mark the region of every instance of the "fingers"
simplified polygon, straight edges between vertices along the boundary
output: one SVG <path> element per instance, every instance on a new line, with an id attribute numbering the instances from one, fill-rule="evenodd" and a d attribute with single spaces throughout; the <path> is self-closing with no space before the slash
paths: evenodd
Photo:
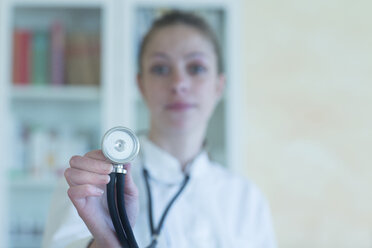
<path id="1" fill-rule="evenodd" d="M 73 156 L 70 160 L 70 164 L 71 168 L 73 168 L 91 172 L 100 174 L 104 174 L 106 175 L 111 173 L 113 168 L 112 164 L 111 163 L 100 160 L 100 156 L 98 152 L 94 150 L 94 152 L 86 154 L 84 157 L 80 156 Z"/>
<path id="2" fill-rule="evenodd" d="M 66 180 L 70 186 L 86 185 L 86 187 L 98 187 L 101 185 L 105 185 L 109 182 L 110 178 L 108 174 L 112 173 L 113 167 L 109 162 L 104 161 L 104 157 L 101 150 L 96 150 L 88 153 L 83 156 L 73 156 L 70 160 L 70 168 L 67 168 L 64 173 Z"/>
<path id="3" fill-rule="evenodd" d="M 127 195 L 132 196 L 138 196 L 138 190 L 133 180 L 131 170 L 131 164 L 129 163 L 127 164 L 124 165 L 124 166 L 127 171 L 126 177 L 125 192 Z"/>
<path id="4" fill-rule="evenodd" d="M 94 186 L 105 185 L 111 180 L 109 175 L 113 170 L 113 166 L 110 162 L 106 161 L 104 156 L 101 150 L 97 150 L 86 153 L 84 156 L 73 156 L 70 160 L 70 168 L 65 169 L 65 177 L 70 187 L 80 185 L 92 185 Z M 132 178 L 131 168 L 131 164 L 125 164 L 124 166 L 127 171 L 126 179 L 125 192 L 127 196 L 131 196 L 138 197 L 138 190 Z"/>
<path id="5" fill-rule="evenodd" d="M 127 171 L 126 178 L 126 182 L 124 187 L 125 195 L 126 208 L 128 217 L 130 224 L 132 227 L 134 226 L 136 221 L 136 217 L 138 214 L 139 209 L 138 202 L 138 190 L 133 180 L 131 170 L 131 164 L 127 164 L 125 165 L 124 165 Z"/>
<path id="6" fill-rule="evenodd" d="M 101 197 L 104 192 L 103 190 L 97 187 L 92 185 L 87 184 L 85 185 L 79 185 L 70 187 L 67 192 L 69 197 L 74 205 L 77 209 L 78 211 L 84 209 L 86 205 L 87 201 L 87 197 Z"/>
<path id="7" fill-rule="evenodd" d="M 71 200 L 77 200 L 75 199 L 85 198 L 89 196 L 101 196 L 104 192 L 103 190 L 95 186 L 87 184 L 83 185 L 79 185 L 73 186 L 68 189 L 68 196 L 69 196 Z"/>
<path id="8" fill-rule="evenodd" d="M 86 184 L 99 185 L 106 185 L 110 180 L 110 179 L 109 175 L 105 174 L 100 174 L 92 172 L 82 170 L 74 168 L 67 168 L 65 171 L 65 177 L 67 181 L 70 186 Z"/>
<path id="9" fill-rule="evenodd" d="M 92 151 L 91 151 L 85 154 L 84 156 L 86 157 L 90 157 L 90 158 L 99 160 L 103 161 L 107 161 L 107 160 L 103 154 L 102 150 L 94 150 Z"/>

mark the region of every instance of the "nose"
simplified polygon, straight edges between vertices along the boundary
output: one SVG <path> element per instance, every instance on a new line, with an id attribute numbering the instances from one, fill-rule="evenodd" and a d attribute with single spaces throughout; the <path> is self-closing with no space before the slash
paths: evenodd
<path id="1" fill-rule="evenodd" d="M 172 93 L 178 94 L 180 93 L 184 93 L 188 91 L 190 84 L 189 79 L 187 76 L 187 74 L 180 69 L 179 68 L 175 68 L 172 72 L 171 83 L 171 89 Z"/>

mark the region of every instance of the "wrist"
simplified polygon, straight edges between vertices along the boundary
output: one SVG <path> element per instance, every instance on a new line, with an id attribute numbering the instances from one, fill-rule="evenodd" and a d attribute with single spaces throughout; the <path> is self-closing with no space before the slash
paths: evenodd
<path id="1" fill-rule="evenodd" d="M 119 242 L 116 237 L 113 239 L 92 239 L 87 248 L 120 248 L 121 246 L 119 243 Z"/>

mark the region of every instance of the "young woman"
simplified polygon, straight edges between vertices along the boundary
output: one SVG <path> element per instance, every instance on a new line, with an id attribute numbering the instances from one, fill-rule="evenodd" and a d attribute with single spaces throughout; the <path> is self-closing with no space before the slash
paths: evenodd
<path id="1" fill-rule="evenodd" d="M 221 52 L 216 38 L 208 25 L 200 18 L 191 14 L 182 12 L 171 12 L 155 22 L 143 41 L 139 58 L 138 86 L 149 109 L 151 122 L 148 134 L 140 137 L 141 151 L 133 165 L 127 165 L 128 171 L 125 195 L 127 210 L 139 247 L 146 247 L 153 243 L 160 247 L 235 247 L 276 247 L 268 205 L 258 189 L 252 183 L 230 173 L 224 168 L 209 159 L 203 147 L 208 122 L 217 103 L 223 94 L 225 79 L 223 74 Z M 64 173 L 69 186 L 68 195 L 79 216 L 74 211 L 70 203 L 54 220 L 54 226 L 47 229 L 44 245 L 48 247 L 120 247 L 107 208 L 105 192 L 112 166 L 104 157 L 101 151 L 93 151 L 83 156 L 74 156 L 70 161 L 70 167 Z M 159 225 L 160 220 L 171 200 L 184 183 L 184 188 L 167 212 L 163 223 Z"/>

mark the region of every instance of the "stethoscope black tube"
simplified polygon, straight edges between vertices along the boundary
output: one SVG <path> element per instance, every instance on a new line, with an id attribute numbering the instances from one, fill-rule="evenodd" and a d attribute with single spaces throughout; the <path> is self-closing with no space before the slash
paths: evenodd
<path id="1" fill-rule="evenodd" d="M 122 248 L 138 248 L 138 245 L 135 239 L 125 208 L 125 182 L 126 170 L 118 170 L 110 173 L 110 181 L 107 185 L 107 200 L 109 212 L 119 241 Z M 151 244 L 146 248 L 155 248 L 157 245 L 157 240 L 164 223 L 166 217 L 171 207 L 179 196 L 186 186 L 190 178 L 187 173 L 180 188 L 167 205 L 162 215 L 159 223 L 157 227 L 154 226 L 153 220 L 151 191 L 149 183 L 149 172 L 145 169 L 143 170 L 148 197 L 150 225 L 152 237 Z"/>
<path id="2" fill-rule="evenodd" d="M 130 248 L 138 248 L 137 242 L 136 241 L 131 227 L 128 218 L 127 214 L 125 210 L 125 199 L 124 195 L 125 181 L 125 174 L 119 173 L 117 175 L 116 190 L 117 188 L 117 202 L 119 213 L 119 214 L 123 228 L 127 238 L 129 245 Z"/>
<path id="3" fill-rule="evenodd" d="M 123 248 L 139 248 L 135 240 L 133 232 L 130 226 L 130 224 L 126 214 L 125 207 L 124 194 L 125 178 L 125 174 L 112 172 L 110 175 L 110 181 L 107 185 L 107 199 L 109 212 L 116 232 L 118 238 L 120 243 Z M 116 203 L 115 196 L 118 202 L 118 206 Z M 115 187 L 116 189 L 116 197 L 115 194 Z M 119 208 L 119 213 L 117 212 Z"/>

